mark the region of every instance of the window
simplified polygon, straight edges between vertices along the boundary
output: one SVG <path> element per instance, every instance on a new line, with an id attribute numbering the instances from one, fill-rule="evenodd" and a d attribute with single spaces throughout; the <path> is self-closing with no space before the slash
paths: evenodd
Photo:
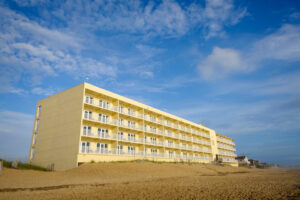
<path id="1" fill-rule="evenodd" d="M 34 139 L 33 144 L 36 144 L 37 137 L 37 133 L 34 134 Z"/>
<path id="2" fill-rule="evenodd" d="M 123 154 L 123 146 L 122 145 L 118 145 L 117 150 L 118 148 L 118 154 L 121 154 L 119 155 Z"/>
<path id="3" fill-rule="evenodd" d="M 37 116 L 39 119 L 41 112 L 41 110 L 42 106 L 40 106 L 42 105 L 38 106 Z"/>
<path id="4" fill-rule="evenodd" d="M 107 138 L 109 136 L 108 131 L 108 129 L 98 128 L 98 137 L 105 138 Z"/>
<path id="5" fill-rule="evenodd" d="M 173 141 L 172 140 L 168 140 L 168 146 L 172 147 L 173 145 Z"/>
<path id="6" fill-rule="evenodd" d="M 89 126 L 83 126 L 83 130 L 82 134 L 86 136 L 87 135 L 91 135 L 91 127 Z"/>
<path id="7" fill-rule="evenodd" d="M 183 158 L 187 158 L 187 153 L 185 152 L 183 152 Z"/>
<path id="8" fill-rule="evenodd" d="M 109 122 L 109 116 L 103 114 L 99 114 L 98 119 L 100 122 L 107 123 Z"/>
<path id="9" fill-rule="evenodd" d="M 31 160 L 34 158 L 35 150 L 34 146 L 32 149 L 32 151 L 30 159 Z"/>
<path id="10" fill-rule="evenodd" d="M 102 100 L 99 100 L 99 107 L 107 109 L 109 109 L 110 105 L 110 103 L 106 101 Z"/>
<path id="11" fill-rule="evenodd" d="M 154 122 L 156 121 L 156 117 L 151 115 L 150 116 L 150 120 Z"/>
<path id="12" fill-rule="evenodd" d="M 123 119 L 119 119 L 119 124 L 120 126 L 124 126 L 124 120 Z"/>
<path id="13" fill-rule="evenodd" d="M 144 131 L 147 131 L 147 125 L 144 125 Z"/>
<path id="14" fill-rule="evenodd" d="M 119 108 L 119 112 L 122 113 L 124 112 L 124 110 L 123 106 L 120 106 Z"/>
<path id="15" fill-rule="evenodd" d="M 128 140 L 131 141 L 135 141 L 135 134 L 128 133 Z"/>
<path id="16" fill-rule="evenodd" d="M 155 137 L 151 137 L 150 140 L 152 144 L 156 144 L 156 138 Z"/>
<path id="17" fill-rule="evenodd" d="M 37 131 L 39 126 L 39 118 L 38 120 L 37 118 L 36 123 L 35 131 Z"/>
<path id="18" fill-rule="evenodd" d="M 135 110 L 128 108 L 128 114 L 134 116 L 135 116 Z"/>
<path id="19" fill-rule="evenodd" d="M 90 151 L 90 143 L 88 142 L 82 142 L 81 148 L 81 152 L 84 153 L 89 153 Z"/>
<path id="20" fill-rule="evenodd" d="M 108 153 L 108 144 L 102 143 L 97 143 L 97 153 L 103 153 L 101 154 L 105 153 Z"/>
<path id="21" fill-rule="evenodd" d="M 157 156 L 157 149 L 155 149 L 151 148 L 151 156 Z"/>
<path id="22" fill-rule="evenodd" d="M 128 154 L 131 155 L 135 155 L 135 147 L 133 146 L 128 146 Z"/>
<path id="23" fill-rule="evenodd" d="M 147 143 L 147 136 L 144 136 L 145 143 Z"/>
<path id="24" fill-rule="evenodd" d="M 135 125 L 136 123 L 132 121 L 128 121 L 128 127 L 131 128 L 135 128 Z"/>
<path id="25" fill-rule="evenodd" d="M 156 127 L 150 126 L 150 132 L 156 133 Z"/>
<path id="26" fill-rule="evenodd" d="M 92 112 L 90 111 L 84 111 L 84 118 L 87 119 L 92 119 Z"/>
<path id="27" fill-rule="evenodd" d="M 172 132 L 170 131 L 168 131 L 168 135 L 171 136 L 172 136 Z"/>
<path id="28" fill-rule="evenodd" d="M 169 151 L 169 158 L 173 158 L 173 151 Z"/>
<path id="29" fill-rule="evenodd" d="M 182 138 L 185 139 L 185 134 L 182 134 Z"/>
<path id="30" fill-rule="evenodd" d="M 85 102 L 89 104 L 93 104 L 93 97 L 87 96 L 85 98 Z"/>
<path id="31" fill-rule="evenodd" d="M 123 140 L 123 132 L 118 132 L 118 138 L 119 140 Z"/>

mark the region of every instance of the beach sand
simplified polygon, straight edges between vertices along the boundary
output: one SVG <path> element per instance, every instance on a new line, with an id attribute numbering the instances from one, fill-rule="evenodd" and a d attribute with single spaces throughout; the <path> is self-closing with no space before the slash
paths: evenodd
<path id="1" fill-rule="evenodd" d="M 283 168 L 257 169 L 241 167 L 219 166 L 204 164 L 186 164 L 176 163 L 164 164 L 145 162 L 135 162 L 131 163 L 89 163 L 67 171 L 47 172 L 28 170 L 20 170 L 4 168 L 2 176 L 0 176 L 0 200 L 16 199 L 29 200 L 40 199 L 103 199 L 107 200 L 114 199 L 146 199 L 153 200 L 166 199 L 170 200 L 179 199 L 210 199 L 214 200 L 239 199 L 300 199 L 300 170 Z"/>

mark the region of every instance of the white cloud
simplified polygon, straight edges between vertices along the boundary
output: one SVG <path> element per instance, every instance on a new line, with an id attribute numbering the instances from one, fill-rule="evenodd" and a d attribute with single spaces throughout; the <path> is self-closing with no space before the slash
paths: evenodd
<path id="1" fill-rule="evenodd" d="M 271 78 L 266 79 L 262 80 L 255 80 L 257 81 L 250 80 L 246 81 L 246 80 L 238 82 L 232 81 L 226 80 L 228 81 L 222 83 L 222 85 L 218 85 L 218 87 L 215 91 L 211 93 L 212 96 L 225 95 L 229 95 L 234 93 L 251 95 L 257 98 L 266 97 L 283 96 L 288 97 L 297 95 L 300 96 L 299 90 L 300 86 L 300 80 L 299 82 L 300 73 L 294 73 L 292 74 L 286 74 L 276 75 Z"/>
<path id="2" fill-rule="evenodd" d="M 248 15 L 246 8 L 235 8 L 234 4 L 232 0 L 206 0 L 205 7 L 203 7 L 197 4 L 191 4 L 188 8 L 188 12 L 190 17 L 190 21 L 196 26 L 202 26 L 205 38 L 208 39 L 212 37 L 224 36 L 225 34 L 224 28 L 227 26 L 231 26 L 236 24 L 243 18 Z"/>
<path id="3" fill-rule="evenodd" d="M 300 25 L 293 25 L 285 24 L 277 31 L 267 36 L 255 43 L 253 51 L 253 59 L 259 59 L 257 60 L 268 59 L 272 59 L 288 61 L 300 61 Z"/>
<path id="4" fill-rule="evenodd" d="M 211 84 L 208 88 L 208 93 L 204 95 L 203 100 L 190 103 L 186 102 L 186 107 L 173 112 L 178 115 L 199 123 L 203 123 L 208 126 L 216 129 L 222 133 L 229 135 L 238 135 L 268 132 L 281 132 L 283 133 L 300 129 L 299 119 L 300 120 L 300 89 L 299 73 L 291 73 L 287 74 L 282 74 L 265 79 L 245 80 L 228 80 L 222 81 L 222 84 Z M 231 101 L 222 101 L 228 97 Z M 204 101 L 208 99 L 211 101 Z"/>
<path id="5" fill-rule="evenodd" d="M 279 29 L 273 33 L 267 35 L 261 39 L 257 40 L 253 45 L 249 45 L 244 51 L 240 51 L 235 49 L 215 47 L 212 52 L 204 60 L 199 63 L 198 68 L 201 76 L 204 80 L 208 80 L 222 78 L 231 74 L 235 73 L 240 72 L 244 73 L 263 66 L 263 62 L 267 60 L 275 61 L 279 60 L 287 63 L 296 62 L 300 61 L 300 25 L 293 25 L 285 24 Z"/>
<path id="6" fill-rule="evenodd" d="M 40 84 L 45 77 L 56 76 L 61 73 L 66 73 L 75 77 L 84 77 L 86 76 L 100 78 L 111 77 L 115 77 L 117 72 L 117 68 L 102 61 L 82 56 L 80 52 L 83 48 L 79 39 L 68 32 L 64 32 L 54 29 L 50 29 L 30 20 L 24 16 L 5 8 L 0 8 L 1 23 L 4 25 L 0 31 L 0 83 L 5 86 L 0 87 L 1 92 L 7 92 L 8 87 L 10 92 L 15 91 L 15 93 L 21 92 L 16 89 L 15 90 L 13 85 L 25 80 L 27 81 L 32 85 Z"/>
<path id="7" fill-rule="evenodd" d="M 198 65 L 198 69 L 203 79 L 204 79 L 208 80 L 221 78 L 231 73 L 242 71 L 244 71 L 248 69 L 248 67 L 246 63 L 244 63 L 239 52 L 233 49 L 215 47 L 210 55 L 205 59 Z"/>
<path id="8" fill-rule="evenodd" d="M 212 128 L 221 133 L 229 136 L 268 132 L 285 132 L 299 130 L 300 126 L 299 122 L 300 118 L 298 114 L 300 107 L 300 100 L 298 99 L 291 98 L 282 100 L 274 99 L 261 101 L 240 103 L 233 103 L 215 102 L 211 103 L 207 102 L 201 104 L 197 103 L 197 107 L 189 108 L 184 108 L 174 111 L 175 114 L 191 120 L 197 123 L 201 123 Z"/>
<path id="9" fill-rule="evenodd" d="M 146 45 L 145 45 L 140 44 L 136 45 L 136 48 L 147 58 L 151 58 L 164 52 L 165 50 L 163 49 L 150 46 Z"/>
<path id="10" fill-rule="evenodd" d="M 247 15 L 246 9 L 239 8 L 235 8 L 234 4 L 232 0 L 207 0 L 204 6 L 194 3 L 186 5 L 180 4 L 174 0 L 164 0 L 160 2 L 149 1 L 146 5 L 143 1 L 107 1 L 103 0 L 97 1 L 85 1 L 79 0 L 75 1 L 67 1 L 52 13 L 72 27 L 79 27 L 83 29 L 102 30 L 107 31 L 141 34 L 147 37 L 155 36 L 172 37 L 180 37 L 196 27 L 203 29 L 204 38 L 216 37 L 224 35 L 224 28 L 238 23 L 241 19 Z"/>
<path id="11" fill-rule="evenodd" d="M 54 94 L 59 92 L 60 90 L 61 89 L 48 88 L 34 87 L 36 88 L 32 88 L 31 93 L 34 94 L 46 96 L 50 96 Z"/>

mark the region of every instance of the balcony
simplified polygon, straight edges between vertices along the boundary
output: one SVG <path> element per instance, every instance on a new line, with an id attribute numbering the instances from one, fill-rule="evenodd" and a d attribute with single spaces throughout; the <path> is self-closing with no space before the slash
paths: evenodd
<path id="1" fill-rule="evenodd" d="M 193 138 L 193 142 L 196 143 L 204 145 L 206 145 L 210 146 L 211 145 L 210 142 L 204 140 L 200 140 L 195 138 Z"/>
<path id="2" fill-rule="evenodd" d="M 103 124 L 114 125 L 112 126 L 117 126 L 117 121 L 115 120 L 102 120 L 96 119 L 93 117 L 84 116 L 84 120 L 87 120 Z"/>
<path id="3" fill-rule="evenodd" d="M 188 155 L 172 154 L 171 158 L 170 155 L 165 153 L 154 153 L 148 154 L 142 151 L 127 151 L 119 150 L 114 148 L 110 149 L 104 148 L 96 148 L 86 147 L 83 149 L 81 149 L 81 153 L 92 154 L 99 154 L 127 156 L 142 156 L 151 158 L 155 157 L 160 158 L 182 159 L 187 160 L 192 160 L 199 161 L 204 160 L 211 161 L 213 160 L 212 157 L 202 156 L 204 157 Z M 223 158 L 223 161 L 226 162 L 236 162 L 235 159 L 231 158 Z"/>
<path id="4" fill-rule="evenodd" d="M 116 139 L 116 135 L 115 134 L 109 135 L 111 134 L 100 134 L 89 132 L 85 133 L 82 133 L 82 136 L 86 137 L 90 137 L 104 139 L 109 139 L 114 140 Z"/>
<path id="5" fill-rule="evenodd" d="M 231 141 L 227 139 L 222 138 L 217 136 L 217 141 L 228 144 L 232 146 L 236 145 Z"/>
<path id="6" fill-rule="evenodd" d="M 95 107 L 110 111 L 117 112 L 118 112 L 118 108 L 115 106 L 110 106 L 112 105 L 107 106 L 99 105 L 101 104 L 96 104 L 94 101 L 90 102 L 84 101 L 85 104 L 94 106 Z"/>
<path id="7" fill-rule="evenodd" d="M 144 139 L 142 138 L 136 138 L 132 137 L 134 138 L 130 137 L 118 137 L 118 141 L 127 142 L 132 143 L 136 143 L 143 144 L 144 143 Z"/>
<path id="8" fill-rule="evenodd" d="M 229 156 L 234 157 L 238 156 L 235 154 L 235 153 L 223 151 L 219 151 L 219 155 Z"/>
<path id="9" fill-rule="evenodd" d="M 121 127 L 133 130 L 142 131 L 143 131 L 143 128 L 139 126 L 128 125 L 122 124 L 119 123 L 119 127 Z"/>
<path id="10" fill-rule="evenodd" d="M 218 148 L 226 149 L 227 150 L 234 151 L 235 153 L 236 149 L 233 147 L 228 145 L 224 145 L 224 144 L 218 142 Z"/>
<path id="11" fill-rule="evenodd" d="M 143 116 L 141 114 L 134 112 L 123 111 L 119 110 L 118 112 L 121 114 L 135 118 L 139 119 L 143 119 Z"/>

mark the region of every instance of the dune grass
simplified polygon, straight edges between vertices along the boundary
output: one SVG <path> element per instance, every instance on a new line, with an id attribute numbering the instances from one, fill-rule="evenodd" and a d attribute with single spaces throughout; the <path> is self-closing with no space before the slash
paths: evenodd
<path id="1" fill-rule="evenodd" d="M 49 171 L 49 170 L 43 167 L 39 166 L 26 163 L 18 162 L 17 169 L 25 169 L 34 170 L 45 171 Z M 5 159 L 0 159 L 0 161 L 3 161 L 3 167 L 9 168 L 13 168 L 13 164 L 12 163 L 14 162 L 3 160 Z"/>

